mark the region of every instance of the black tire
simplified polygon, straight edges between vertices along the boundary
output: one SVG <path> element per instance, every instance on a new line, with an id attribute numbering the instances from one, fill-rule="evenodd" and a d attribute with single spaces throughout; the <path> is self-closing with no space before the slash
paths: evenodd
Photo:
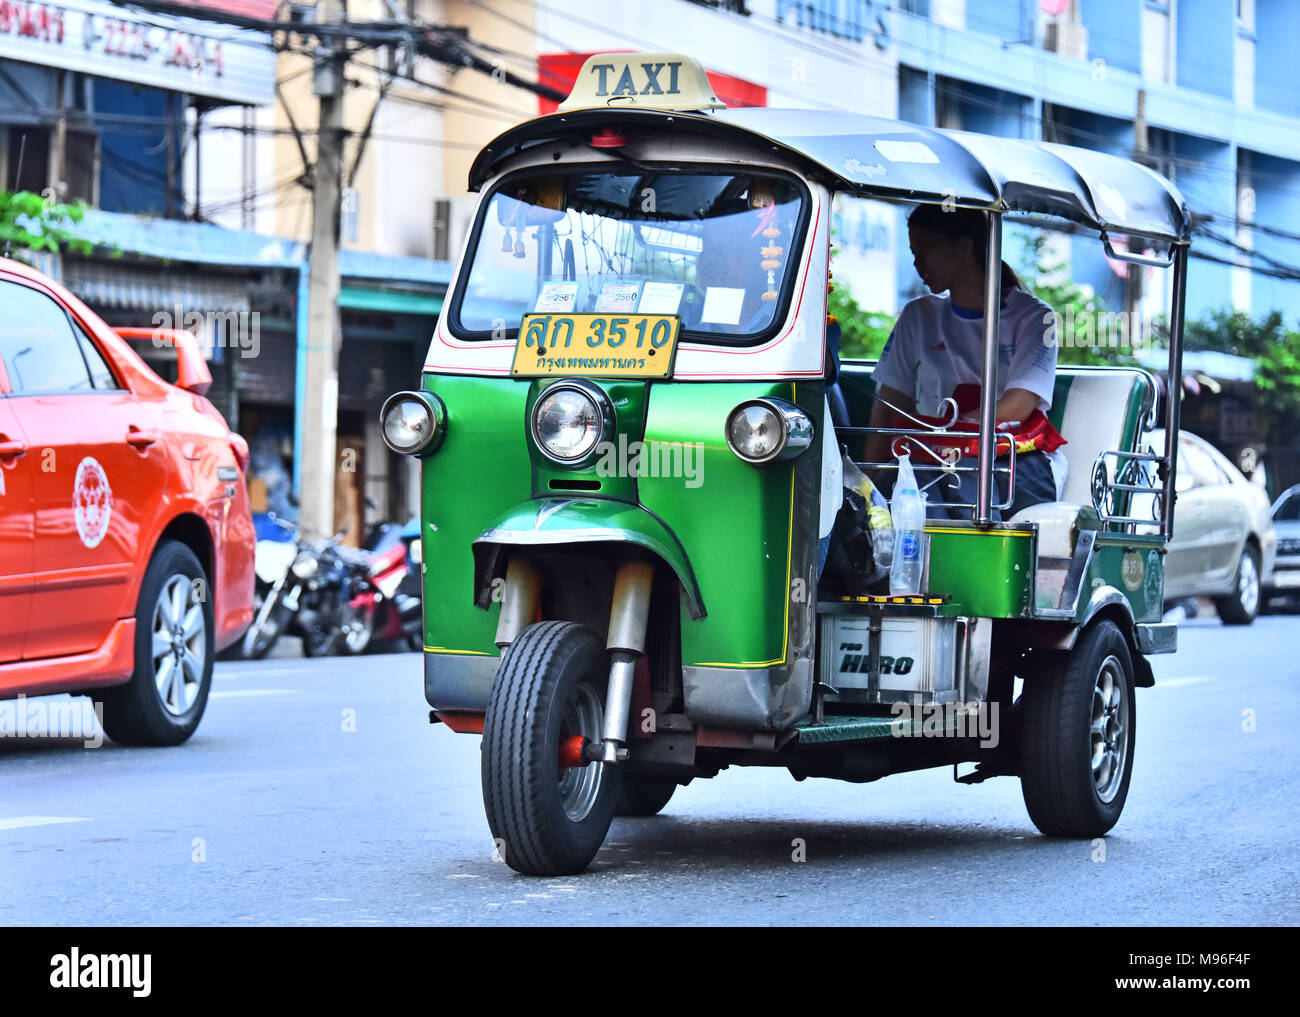
<path id="1" fill-rule="evenodd" d="M 678 786 L 677 782 L 671 778 L 636 774 L 623 774 L 621 792 L 616 806 L 615 815 L 623 817 L 647 817 L 657 815 L 668 803 Z"/>
<path id="2" fill-rule="evenodd" d="M 313 628 L 303 633 L 301 638 L 303 656 L 311 658 L 331 656 L 335 654 L 342 642 L 341 633 L 335 629 L 324 631 L 318 628 Z"/>
<path id="3" fill-rule="evenodd" d="M 528 626 L 506 650 L 487 705 L 482 744 L 482 788 L 488 824 L 507 865 L 523 874 L 548 876 L 577 874 L 585 869 L 596 855 L 607 834 L 619 796 L 622 768 L 598 763 L 562 771 L 558 763 L 561 739 L 581 732 L 598 739 L 610 663 L 604 647 L 590 630 L 571 622 L 547 621 Z"/>
<path id="4" fill-rule="evenodd" d="M 1026 681 L 1021 700 L 1020 766 L 1023 797 L 1031 819 L 1042 834 L 1053 837 L 1092 838 L 1103 836 L 1118 821 L 1126 799 L 1133 768 L 1136 721 L 1133 665 L 1127 641 L 1113 621 L 1101 620 L 1081 634 L 1072 652 L 1057 655 Z M 1099 772 L 1094 770 L 1094 723 L 1099 713 L 1108 718 L 1114 716 L 1123 733 L 1108 722 L 1098 736 L 1117 752 L 1122 744 L 1124 753 Z M 1107 677 L 1114 691 L 1107 697 L 1102 680 Z"/>
<path id="5" fill-rule="evenodd" d="M 1234 592 L 1228 596 L 1215 598 L 1214 602 L 1220 618 L 1225 625 L 1250 625 L 1257 617 L 1263 594 L 1260 581 L 1260 552 L 1249 542 L 1244 546 L 1234 578 Z"/>
<path id="6" fill-rule="evenodd" d="M 255 660 L 264 658 L 275 645 L 287 626 L 288 613 L 283 604 L 283 590 L 266 593 L 277 599 L 264 623 L 260 618 L 265 599 L 255 597 L 255 608 L 254 619 L 242 640 L 242 654 L 244 659 Z"/>
<path id="7" fill-rule="evenodd" d="M 213 610 L 207 576 L 192 550 L 177 541 L 165 540 L 155 550 L 142 581 L 136 609 L 135 666 L 130 682 L 102 692 L 103 724 L 108 737 L 121 745 L 171 746 L 183 743 L 192 735 L 203 715 L 211 684 L 214 655 Z M 187 587 L 194 593 L 185 595 L 184 614 L 189 618 L 191 610 L 198 607 L 203 623 L 203 633 L 191 637 L 190 650 L 202 647 L 203 657 L 193 681 L 183 668 L 176 676 L 179 686 L 167 685 L 176 702 L 177 712 L 166 707 L 155 679 L 159 673 L 153 653 L 153 636 L 164 588 L 176 585 Z M 189 697 L 193 697 L 186 707 L 181 697 Z"/>

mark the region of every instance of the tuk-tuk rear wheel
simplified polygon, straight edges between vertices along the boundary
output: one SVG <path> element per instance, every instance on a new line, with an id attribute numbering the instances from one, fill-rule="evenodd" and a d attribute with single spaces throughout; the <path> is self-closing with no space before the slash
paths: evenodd
<path id="1" fill-rule="evenodd" d="M 610 827 L 620 790 L 622 768 L 594 761 L 583 766 L 567 765 L 567 747 L 578 736 L 599 744 L 609 665 L 609 656 L 592 631 L 572 622 L 548 621 L 530 625 L 511 643 L 504 656 L 486 708 L 482 748 L 482 787 L 486 816 L 500 854 L 511 868 L 528 875 L 568 875 L 584 871 L 599 850 Z"/>
<path id="2" fill-rule="evenodd" d="M 1134 668 L 1128 643 L 1115 623 L 1104 619 L 1083 633 L 1072 650 L 1028 680 L 1022 696 L 1021 759 L 1022 794 L 1031 819 L 1043 835 L 1087 839 L 1102 836 L 1115 825 L 1123 809 L 1131 777 L 1135 742 Z"/>

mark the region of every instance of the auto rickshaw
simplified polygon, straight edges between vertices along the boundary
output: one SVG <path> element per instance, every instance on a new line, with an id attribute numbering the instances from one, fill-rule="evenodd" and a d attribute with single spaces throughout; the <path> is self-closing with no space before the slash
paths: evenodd
<path id="1" fill-rule="evenodd" d="M 1097 234 L 1113 259 L 1173 266 L 1169 377 L 1179 378 L 1189 234 L 1187 205 L 1167 179 L 1122 158 L 1056 144 L 996 138 L 832 111 L 723 108 L 697 62 L 682 55 L 618 53 L 590 57 L 560 110 L 507 130 L 476 156 L 469 184 L 483 195 L 427 356 L 420 389 L 391 395 L 381 411 L 386 443 L 421 460 L 425 684 L 431 721 L 482 738 L 482 786 L 487 819 L 501 857 L 519 873 L 551 875 L 581 872 L 598 852 L 615 815 L 654 815 L 680 785 L 744 764 L 863 783 L 902 771 L 950 765 L 959 783 L 1018 775 L 1031 819 L 1046 836 L 1098 838 L 1119 819 L 1134 760 L 1135 688 L 1154 684 L 1146 655 L 1175 651 L 1177 627 L 1162 623 L 1163 557 L 1171 529 L 1179 400 L 1164 399 L 1165 448 L 1144 448 L 1140 436 L 1156 424 L 1157 381 L 1143 370 L 1061 367 L 1050 412 L 1072 465 L 1060 499 L 999 520 L 995 473 L 1014 475 L 1016 450 L 995 433 L 998 283 L 987 285 L 976 485 L 968 517 L 925 525 L 922 587 L 917 595 L 843 594 L 819 585 L 818 548 L 823 500 L 844 496 L 823 483 L 828 457 L 862 446 L 873 398 L 872 363 L 845 361 L 837 376 L 849 417 L 836 425 L 827 411 L 827 283 L 836 192 L 900 203 L 939 203 L 989 212 L 988 265 L 1000 263 L 1004 214 Z M 944 425 L 918 421 L 888 434 L 921 446 L 952 434 Z M 1000 718 L 996 736 L 968 722 L 980 710 Z"/>

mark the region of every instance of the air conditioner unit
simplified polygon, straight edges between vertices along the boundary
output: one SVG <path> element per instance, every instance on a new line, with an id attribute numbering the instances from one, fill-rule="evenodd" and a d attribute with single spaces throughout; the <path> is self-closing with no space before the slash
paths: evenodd
<path id="1" fill-rule="evenodd" d="M 448 199 L 438 199 L 434 200 L 432 236 L 432 259 L 451 262 L 458 254 L 472 223 L 477 201 L 476 196 L 462 196 Z"/>
<path id="2" fill-rule="evenodd" d="M 1088 56 L 1088 30 L 1081 22 L 1066 20 L 1054 20 L 1046 22 L 1044 34 L 1044 49 L 1070 59 L 1084 61 Z"/>

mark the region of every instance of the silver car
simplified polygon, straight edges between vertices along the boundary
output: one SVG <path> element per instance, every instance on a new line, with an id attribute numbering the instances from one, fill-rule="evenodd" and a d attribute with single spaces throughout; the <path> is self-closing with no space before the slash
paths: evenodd
<path id="1" fill-rule="evenodd" d="M 1165 600 L 1170 601 L 1199 595 L 1212 598 L 1222 621 L 1227 624 L 1250 624 L 1259 612 L 1262 592 L 1272 581 L 1278 543 L 1265 490 L 1247 480 L 1226 457 L 1204 440 L 1186 431 L 1179 432 L 1173 540 L 1168 546 L 1165 570 Z M 1163 448 L 1164 433 L 1156 430 L 1148 438 L 1155 449 Z"/>
<path id="2" fill-rule="evenodd" d="M 1285 602 L 1293 611 L 1300 603 L 1300 485 L 1296 485 L 1284 492 L 1276 501 L 1272 510 L 1272 517 L 1277 536 L 1277 552 L 1274 573 L 1271 582 L 1266 585 L 1266 595 L 1270 604 Z"/>

